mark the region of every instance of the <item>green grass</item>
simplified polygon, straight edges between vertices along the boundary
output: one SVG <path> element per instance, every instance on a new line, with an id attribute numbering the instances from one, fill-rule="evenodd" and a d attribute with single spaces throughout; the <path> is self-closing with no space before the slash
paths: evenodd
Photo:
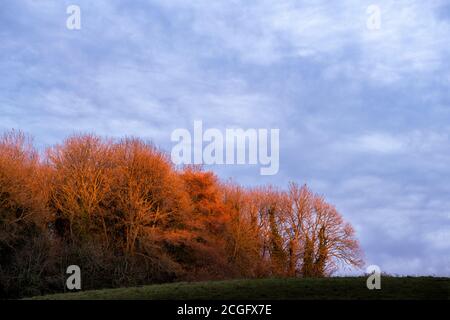
<path id="1" fill-rule="evenodd" d="M 450 284 L 450 278 L 424 277 L 382 277 L 381 284 L 381 290 L 367 290 L 365 277 L 334 277 L 332 278 L 310 279 L 268 279 L 192 282 L 184 282 L 156 285 L 151 285 L 139 287 L 83 291 L 75 293 L 68 293 L 34 297 L 33 299 L 147 299 L 155 300 L 208 299 L 214 300 L 229 299 L 278 299 L 282 300 L 299 299 L 444 299 L 449 300 Z"/>

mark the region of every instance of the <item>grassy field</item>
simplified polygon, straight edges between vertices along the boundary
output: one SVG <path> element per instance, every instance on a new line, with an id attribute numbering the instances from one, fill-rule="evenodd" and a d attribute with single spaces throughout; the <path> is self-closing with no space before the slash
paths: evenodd
<path id="1" fill-rule="evenodd" d="M 139 287 L 85 291 L 74 293 L 59 294 L 37 297 L 32 299 L 149 299 L 153 300 L 204 299 L 216 300 L 227 299 L 278 299 L 282 300 L 303 299 L 444 299 L 449 300 L 450 284 L 450 278 L 422 277 L 382 277 L 381 290 L 367 290 L 365 277 L 335 277 L 333 278 L 311 279 L 264 279 L 199 282 L 189 283 L 185 282 L 157 285 L 152 285 Z"/>

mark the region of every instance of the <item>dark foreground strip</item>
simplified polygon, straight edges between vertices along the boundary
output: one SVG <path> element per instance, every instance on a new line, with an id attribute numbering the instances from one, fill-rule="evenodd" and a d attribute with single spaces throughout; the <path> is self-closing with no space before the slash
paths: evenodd
<path id="1" fill-rule="evenodd" d="M 194 301 L 190 300 L 182 301 L 109 301 L 0 301 L 0 319 L 18 319 L 22 316 L 47 319 L 92 319 L 121 319 L 125 320 L 164 319 L 308 319 L 312 316 L 320 317 L 337 316 L 347 319 L 361 319 L 377 317 L 382 320 L 387 316 L 416 316 L 423 315 L 429 318 L 433 314 L 445 314 L 449 309 L 450 305 L 449 300 L 435 301 L 273 301 L 269 300 L 245 301 L 228 300 L 224 301 Z"/>

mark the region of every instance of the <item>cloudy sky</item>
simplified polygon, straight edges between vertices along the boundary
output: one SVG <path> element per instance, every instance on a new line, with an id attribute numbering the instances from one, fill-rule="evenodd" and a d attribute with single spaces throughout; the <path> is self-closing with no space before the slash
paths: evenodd
<path id="1" fill-rule="evenodd" d="M 116 137 L 133 134 L 151 140 L 169 152 L 173 144 L 169 137 L 175 128 L 192 129 L 194 120 L 202 120 L 205 128 L 280 128 L 280 172 L 273 176 L 259 176 L 259 166 L 223 166 L 211 168 L 224 178 L 230 177 L 248 186 L 269 183 L 285 187 L 290 180 L 309 184 L 313 190 L 326 196 L 355 227 L 365 253 L 367 264 L 377 264 L 387 273 L 450 275 L 450 3 L 446 1 L 298 1 L 236 1 L 186 1 L 176 0 L 132 1 L 106 0 L 102 1 L 4 0 L 0 9 L 0 131 L 16 128 L 32 134 L 41 149 L 75 132 L 89 132 Z M 70 30 L 66 28 L 67 8 L 71 3 L 81 7 L 81 30 Z M 366 9 L 375 4 L 380 10 L 380 29 L 368 28 L 367 21 L 370 17 Z"/>

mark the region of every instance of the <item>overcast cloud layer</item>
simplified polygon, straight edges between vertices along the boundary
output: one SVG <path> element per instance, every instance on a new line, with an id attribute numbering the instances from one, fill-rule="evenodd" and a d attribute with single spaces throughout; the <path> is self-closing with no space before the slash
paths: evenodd
<path id="1" fill-rule="evenodd" d="M 274 176 L 259 176 L 259 166 L 237 166 L 212 167 L 224 178 L 230 177 L 246 186 L 269 183 L 285 187 L 290 180 L 309 184 L 313 190 L 328 198 L 355 227 L 365 253 L 367 264 L 377 264 L 387 273 L 450 275 L 450 4 L 446 1 L 188 1 L 97 1 L 5 0 L 0 9 L 0 130 L 21 129 L 33 135 L 40 149 L 79 131 L 111 136 L 134 135 L 150 139 L 170 152 L 172 129 L 183 127 L 192 130 L 194 119 L 203 120 L 204 127 L 280 128 L 280 172 Z M 71 31 L 66 28 L 66 8 L 70 3 L 81 6 L 81 30 Z M 381 30 L 370 30 L 366 27 L 367 7 L 375 3 L 381 10 Z"/>

